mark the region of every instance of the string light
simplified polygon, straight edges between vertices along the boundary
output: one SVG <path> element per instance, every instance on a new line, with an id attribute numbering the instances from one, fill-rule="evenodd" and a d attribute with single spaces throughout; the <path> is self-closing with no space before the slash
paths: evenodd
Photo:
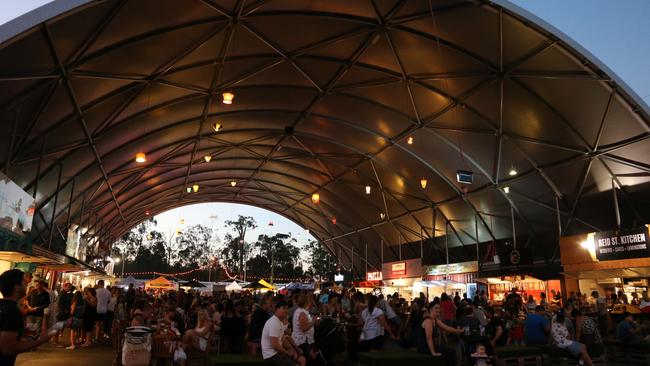
<path id="1" fill-rule="evenodd" d="M 412 145 L 414 142 L 414 138 L 413 136 L 409 136 L 407 140 L 407 144 Z"/>
<path id="2" fill-rule="evenodd" d="M 145 216 L 150 216 L 150 211 L 148 210 L 145 211 Z"/>
<path id="3" fill-rule="evenodd" d="M 371 192 L 371 187 L 368 185 L 366 185 L 365 188 L 365 192 L 366 194 L 370 194 Z"/>
<path id="4" fill-rule="evenodd" d="M 212 157 L 210 156 L 212 155 L 206 155 L 205 154 L 204 159 L 206 163 L 210 162 Z"/>
<path id="5" fill-rule="evenodd" d="M 139 152 L 136 154 L 135 161 L 138 163 L 142 163 L 146 162 L 146 154 L 143 152 Z"/>
<path id="6" fill-rule="evenodd" d="M 427 185 L 428 181 L 426 178 L 422 178 L 420 181 L 420 186 L 421 184 L 422 189 L 425 189 Z"/>
<path id="7" fill-rule="evenodd" d="M 314 193 L 313 195 L 312 193 L 311 199 L 312 203 L 317 204 L 321 203 L 320 202 L 320 195 L 318 193 Z"/>
<path id="8" fill-rule="evenodd" d="M 199 185 L 198 184 L 194 184 L 192 187 L 192 188 L 195 193 L 198 192 L 199 188 Z"/>
<path id="9" fill-rule="evenodd" d="M 332 216 L 331 219 L 332 224 L 336 225 L 337 224 L 337 220 L 335 216 Z"/>

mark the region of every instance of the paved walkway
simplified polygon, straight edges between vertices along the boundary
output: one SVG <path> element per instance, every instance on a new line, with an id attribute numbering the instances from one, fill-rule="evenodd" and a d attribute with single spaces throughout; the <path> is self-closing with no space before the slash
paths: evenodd
<path id="1" fill-rule="evenodd" d="M 56 347 L 50 344 L 42 345 L 38 350 L 21 354 L 17 358 L 16 366 L 86 366 L 90 365 L 95 366 L 111 366 L 113 362 L 113 354 L 112 347 L 107 343 L 101 345 L 97 345 L 87 348 L 77 349 L 73 351 Z"/>

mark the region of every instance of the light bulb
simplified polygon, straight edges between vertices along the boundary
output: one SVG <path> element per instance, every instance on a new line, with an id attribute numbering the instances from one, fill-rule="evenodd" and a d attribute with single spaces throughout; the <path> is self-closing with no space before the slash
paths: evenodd
<path id="1" fill-rule="evenodd" d="M 187 187 L 186 189 L 187 193 L 191 193 L 192 188 L 191 187 Z"/>
<path id="2" fill-rule="evenodd" d="M 503 189 L 506 194 L 509 194 L 510 190 L 509 186 L 505 186 Z"/>
<path id="3" fill-rule="evenodd" d="M 410 146 L 411 145 L 414 143 L 414 138 L 413 136 L 409 136 L 407 140 L 407 142 Z"/>
<path id="4" fill-rule="evenodd" d="M 235 187 L 237 183 L 235 182 L 237 181 L 231 181 L 230 184 L 232 187 Z"/>
<path id="5" fill-rule="evenodd" d="M 146 154 L 144 152 L 140 152 L 136 154 L 135 161 L 139 163 L 143 163 L 146 162 Z"/>
<path id="6" fill-rule="evenodd" d="M 368 184 L 366 187 L 365 185 L 365 192 L 366 194 L 370 194 L 371 192 L 371 188 Z"/>
<path id="7" fill-rule="evenodd" d="M 337 221 L 336 217 L 334 216 L 332 216 L 331 220 L 332 224 L 336 225 Z"/>
<path id="8" fill-rule="evenodd" d="M 380 214 L 380 218 L 383 220 L 385 217 L 385 215 L 382 211 Z"/>
<path id="9" fill-rule="evenodd" d="M 192 188 L 195 193 L 198 192 L 199 188 L 199 185 L 198 184 L 194 184 L 192 187 Z"/>
<path id="10" fill-rule="evenodd" d="M 311 201 L 315 204 L 319 204 L 320 200 L 320 195 L 317 193 L 313 193 L 311 197 Z"/>
<path id="11" fill-rule="evenodd" d="M 516 169 L 512 168 L 511 168 L 509 172 L 509 175 L 512 176 L 516 176 L 518 173 Z"/>
<path id="12" fill-rule="evenodd" d="M 232 92 L 224 92 L 222 95 L 224 104 L 232 104 L 235 96 Z"/>
<path id="13" fill-rule="evenodd" d="M 205 154 L 204 159 L 206 163 L 211 161 L 211 157 L 212 159 L 211 155 L 206 155 Z"/>
<path id="14" fill-rule="evenodd" d="M 420 181 L 420 186 L 421 184 L 422 189 L 425 189 L 427 185 L 428 181 L 426 178 L 422 178 Z"/>

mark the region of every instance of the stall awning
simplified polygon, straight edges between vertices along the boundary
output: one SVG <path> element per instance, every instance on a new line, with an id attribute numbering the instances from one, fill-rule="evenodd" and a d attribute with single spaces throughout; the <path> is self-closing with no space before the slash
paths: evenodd
<path id="1" fill-rule="evenodd" d="M 636 268 L 605 269 L 589 271 L 568 271 L 563 273 L 566 277 L 577 279 L 593 279 L 616 278 L 645 278 L 650 277 L 650 267 L 640 267 Z"/>
<path id="2" fill-rule="evenodd" d="M 30 255 L 25 253 L 14 251 L 0 251 L 0 260 L 12 262 L 17 262 L 40 263 L 52 263 L 52 259 L 47 258 L 39 256 Z"/>

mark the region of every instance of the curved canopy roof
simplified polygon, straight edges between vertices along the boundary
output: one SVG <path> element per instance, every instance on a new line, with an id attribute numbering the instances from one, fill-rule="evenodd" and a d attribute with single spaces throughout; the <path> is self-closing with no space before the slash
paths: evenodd
<path id="1" fill-rule="evenodd" d="M 418 246 L 395 246 L 448 233 L 449 245 L 462 246 L 488 240 L 518 236 L 545 252 L 563 234 L 615 228 L 617 224 L 613 185 L 624 227 L 649 222 L 650 121 L 647 106 L 598 61 L 546 24 L 508 3 L 452 0 L 310 1 L 282 0 L 167 0 L 109 1 L 59 0 L 0 27 L 0 156 L 9 176 L 29 192 L 36 191 L 37 205 L 34 238 L 47 245 L 51 218 L 55 217 L 54 241 L 68 224 L 82 223 L 107 244 L 147 217 L 178 206 L 207 201 L 229 201 L 259 206 L 281 214 L 307 228 L 348 264 L 352 246 L 359 253 L 368 242 L 368 260 L 377 265 L 382 241 L 388 245 L 385 258 L 420 256 Z M 474 184 L 464 186 L 455 180 L 458 169 L 474 172 Z M 223 91 L 235 94 L 234 104 L 222 104 Z M 146 164 L 133 161 L 137 152 L 146 152 Z M 320 205 L 310 202 L 312 193 L 320 193 Z M 186 188 L 198 183 L 198 192 L 187 193 Z M 211 128 L 216 121 L 223 126 L 218 132 Z"/>

